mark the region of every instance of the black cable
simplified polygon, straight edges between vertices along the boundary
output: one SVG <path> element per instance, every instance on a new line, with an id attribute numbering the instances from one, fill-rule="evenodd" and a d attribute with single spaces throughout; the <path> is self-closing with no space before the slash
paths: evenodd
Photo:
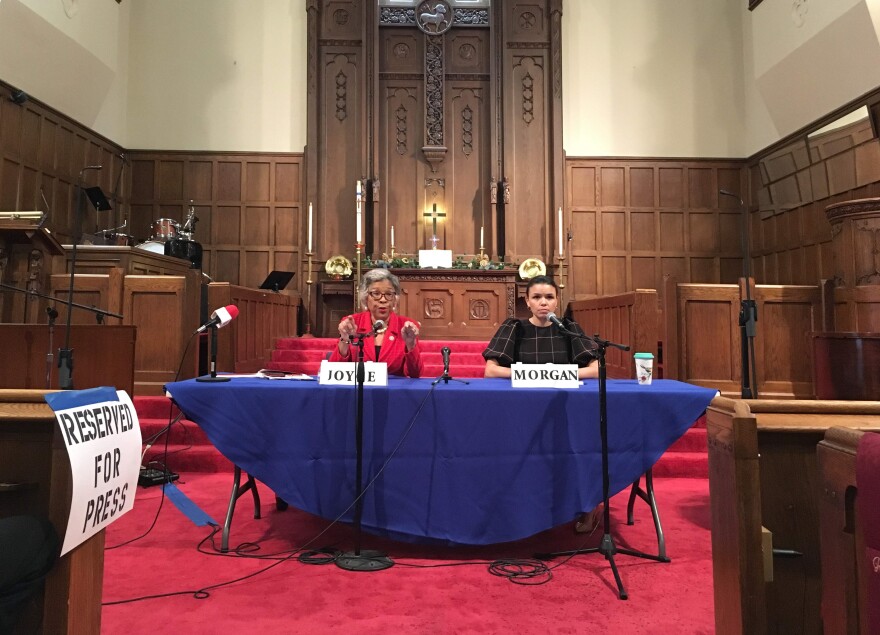
<path id="1" fill-rule="evenodd" d="M 210 596 L 209 590 L 217 589 L 243 581 L 264 573 L 289 560 L 301 552 L 307 555 L 306 560 L 315 559 L 314 551 L 309 552 L 305 550 L 339 522 L 341 519 L 370 488 L 384 471 L 403 443 L 414 426 L 422 409 L 434 390 L 433 385 L 423 399 L 413 416 L 409 424 L 375 475 L 363 488 L 361 493 L 343 511 L 315 536 L 306 542 L 303 546 L 293 549 L 288 556 L 278 560 L 267 566 L 250 574 L 231 580 L 211 585 L 195 590 L 171 592 L 101 603 L 106 606 L 180 595 L 191 595 L 196 599 L 205 599 Z M 213 538 L 220 529 L 218 525 L 211 524 L 212 532 L 202 540 L 197 547 L 197 551 L 203 554 L 202 547 L 209 539 L 216 548 Z M 231 557 L 255 557 L 253 556 L 244 556 L 234 553 Z M 141 536 L 113 548 L 127 544 L 144 536 Z M 254 543 L 242 543 L 248 545 L 259 546 Z M 213 555 L 228 555 L 221 552 Z M 164 502 L 164 484 L 162 500 Z M 166 436 L 166 449 L 168 440 Z"/>

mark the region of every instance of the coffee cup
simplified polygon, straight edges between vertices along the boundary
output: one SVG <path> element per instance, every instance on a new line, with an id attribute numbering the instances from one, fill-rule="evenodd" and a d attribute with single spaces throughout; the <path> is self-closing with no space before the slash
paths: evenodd
<path id="1" fill-rule="evenodd" d="M 636 375 L 639 385 L 649 385 L 652 383 L 653 367 L 654 357 L 652 353 L 635 353 L 634 356 Z"/>

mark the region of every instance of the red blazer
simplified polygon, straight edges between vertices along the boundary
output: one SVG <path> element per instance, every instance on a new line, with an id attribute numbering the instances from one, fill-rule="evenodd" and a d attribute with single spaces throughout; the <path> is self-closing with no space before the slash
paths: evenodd
<path id="1" fill-rule="evenodd" d="M 378 360 L 376 359 L 375 342 L 374 338 L 369 337 L 364 340 L 364 361 L 377 361 L 387 363 L 389 375 L 407 376 L 414 378 L 420 377 L 423 370 L 423 364 L 420 353 L 420 344 L 417 338 L 415 347 L 407 353 L 404 339 L 401 334 L 401 330 L 406 321 L 418 322 L 392 312 L 389 317 L 388 324 Z M 369 311 L 364 311 L 351 316 L 355 321 L 357 332 L 366 332 L 372 330 L 372 321 Z M 350 345 L 347 356 L 342 356 L 339 352 L 338 342 L 334 347 L 329 361 L 356 361 L 357 348 L 354 344 Z"/>

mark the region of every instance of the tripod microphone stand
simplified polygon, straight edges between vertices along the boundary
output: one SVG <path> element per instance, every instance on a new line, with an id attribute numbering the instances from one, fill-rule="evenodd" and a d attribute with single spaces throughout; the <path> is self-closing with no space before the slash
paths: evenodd
<path id="1" fill-rule="evenodd" d="M 432 386 L 436 386 L 441 381 L 448 384 L 449 381 L 456 381 L 468 385 L 469 381 L 453 378 L 449 373 L 450 349 L 447 347 L 442 347 L 441 352 L 443 363 L 443 373 L 432 382 Z"/>
<path id="2" fill-rule="evenodd" d="M 560 327 L 560 331 L 569 336 L 593 341 L 597 347 L 599 366 L 599 417 L 601 442 L 603 501 L 603 537 L 598 547 L 543 554 L 536 556 L 541 559 L 590 553 L 601 553 L 609 563 L 618 589 L 619 599 L 624 600 L 629 599 L 621 579 L 614 558 L 618 553 L 661 562 L 670 562 L 669 557 L 657 556 L 634 550 L 616 547 L 611 533 L 609 495 L 610 480 L 608 440 L 606 349 L 611 346 L 627 352 L 630 347 L 601 339 L 598 334 L 591 337 Z"/>
<path id="3" fill-rule="evenodd" d="M 389 568 L 394 565 L 393 561 L 383 553 L 376 550 L 361 550 L 361 533 L 363 498 L 362 472 L 363 468 L 363 403 L 365 376 L 364 357 L 364 340 L 376 333 L 372 331 L 356 334 L 350 336 L 350 344 L 354 344 L 358 349 L 355 378 L 356 386 L 356 418 L 355 422 L 356 442 L 356 465 L 355 490 L 356 494 L 353 523 L 355 532 L 354 539 L 354 549 L 337 557 L 334 563 L 340 568 L 351 571 L 377 571 Z"/>

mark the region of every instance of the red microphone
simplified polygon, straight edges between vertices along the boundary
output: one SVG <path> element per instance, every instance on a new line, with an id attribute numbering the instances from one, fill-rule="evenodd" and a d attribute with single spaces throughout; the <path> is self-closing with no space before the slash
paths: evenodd
<path id="1" fill-rule="evenodd" d="M 196 330 L 196 333 L 200 333 L 212 327 L 222 328 L 228 324 L 238 316 L 239 311 L 236 305 L 228 305 L 217 309 L 211 314 L 211 319 Z"/>

